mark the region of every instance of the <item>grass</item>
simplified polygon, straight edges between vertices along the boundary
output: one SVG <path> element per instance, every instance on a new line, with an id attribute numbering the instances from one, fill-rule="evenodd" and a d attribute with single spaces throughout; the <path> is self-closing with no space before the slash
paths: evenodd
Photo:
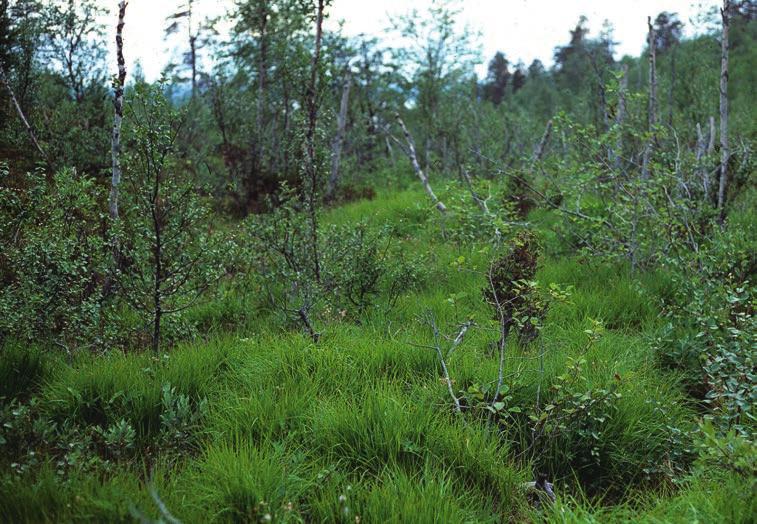
<path id="1" fill-rule="evenodd" d="M 552 306 L 539 342 L 522 348 L 512 339 L 505 369 L 513 405 L 531 409 L 538 397 L 542 407 L 556 395 L 549 387 L 578 359 L 585 359 L 577 392 L 616 387 L 620 395 L 595 444 L 602 460 L 587 470 L 575 457 L 589 452 L 586 438 L 572 431 L 550 437 L 537 457 L 523 452 L 532 438 L 523 417 L 496 427 L 474 417 L 463 420 L 454 414 L 434 351 L 411 345 L 428 343 L 432 333 L 417 317 L 431 310 L 446 333 L 453 333 L 460 319 L 471 317 L 484 327 L 492 315 L 481 299 L 482 273 L 492 255 L 480 244 L 462 246 L 442 241 L 421 193 L 403 190 L 328 211 L 326 222 L 347 224 L 363 218 L 377 224 L 392 223 L 407 252 L 425 256 L 428 274 L 422 286 L 403 295 L 393 309 L 373 308 L 358 324 L 337 320 L 328 323 L 318 346 L 302 334 L 270 326 L 251 290 L 226 286 L 215 300 L 188 313 L 203 335 L 159 357 L 137 353 L 79 357 L 70 365 L 41 351 L 6 343 L 0 362 L 0 397 L 39 397 L 39 411 L 59 424 L 107 428 L 124 419 L 134 427 L 138 438 L 133 458 L 108 469 L 77 463 L 64 477 L 56 473 L 55 455 L 39 457 L 27 471 L 0 476 L 0 522 L 132 521 L 131 506 L 156 519 L 160 514 L 147 489 L 151 484 L 172 513 L 184 522 L 303 522 L 420 522 L 488 522 L 538 520 L 561 522 L 746 522 L 755 504 L 736 476 L 694 476 L 677 489 L 645 483 L 644 469 L 659 464 L 670 447 L 671 427 L 691 429 L 697 420 L 676 377 L 657 368 L 650 342 L 660 327 L 658 299 L 671 288 L 663 272 L 633 276 L 625 269 L 550 254 L 536 275 L 539 282 L 572 286 L 570 300 Z M 207 399 L 196 446 L 187 450 L 163 449 L 157 444 L 165 409 L 160 394 L 167 383 L 196 406 Z M 498 361 L 490 346 L 494 335 L 483 328 L 473 330 L 448 363 L 457 389 L 495 381 Z M 548 471 L 560 497 L 558 505 L 541 517 L 531 511 L 521 484 L 532 479 L 535 463 Z M 18 457 L 0 457 L 3 469 Z"/>

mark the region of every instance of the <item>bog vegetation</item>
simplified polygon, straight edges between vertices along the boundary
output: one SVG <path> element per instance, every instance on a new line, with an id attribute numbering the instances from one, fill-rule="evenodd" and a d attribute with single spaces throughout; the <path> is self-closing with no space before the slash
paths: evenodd
<path id="1" fill-rule="evenodd" d="M 122 28 L 141 26 L 126 2 L 0 0 L 0 522 L 128 521 L 159 522 L 751 522 L 757 512 L 755 332 L 757 191 L 754 176 L 757 7 L 753 1 L 725 0 L 719 10 L 702 11 L 695 35 L 685 39 L 676 13 L 650 13 L 644 54 L 616 58 L 611 24 L 594 36 L 582 17 L 555 50 L 554 65 L 510 63 L 503 52 L 491 58 L 486 78 L 476 77 L 476 33 L 458 23 L 463 3 L 437 0 L 427 12 L 411 11 L 390 21 L 391 40 L 349 36 L 323 27 L 331 8 L 329 0 L 237 0 L 223 19 L 201 19 L 197 0 L 184 0 L 167 22 L 166 38 L 178 55 L 155 82 L 126 67 L 130 47 Z M 106 27 L 117 35 L 114 57 L 107 56 Z"/>

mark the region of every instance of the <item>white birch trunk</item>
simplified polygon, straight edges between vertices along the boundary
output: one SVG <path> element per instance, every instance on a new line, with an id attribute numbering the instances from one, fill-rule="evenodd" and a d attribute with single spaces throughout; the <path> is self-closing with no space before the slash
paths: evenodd
<path id="1" fill-rule="evenodd" d="M 111 154 L 112 158 L 112 176 L 109 203 L 110 216 L 112 220 L 118 220 L 119 216 L 118 204 L 119 188 L 122 172 L 120 161 L 121 141 L 121 128 L 123 117 L 123 109 L 124 87 L 126 76 L 126 68 L 123 50 L 123 31 L 127 2 L 123 0 L 119 3 L 118 20 L 116 37 L 118 72 L 118 76 L 114 83 L 115 90 L 114 111 L 114 122 L 112 132 Z"/>
<path id="2" fill-rule="evenodd" d="M 656 63 L 656 34 L 651 22 L 651 17 L 648 17 L 649 78 L 648 123 L 649 132 L 651 133 L 650 138 L 645 147 L 642 162 L 642 179 L 648 179 L 650 175 L 650 165 L 655 139 L 654 134 L 657 123 L 657 86 Z"/>
<path id="3" fill-rule="evenodd" d="M 427 177 L 420 165 L 418 159 L 415 144 L 413 139 L 404 122 L 398 112 L 395 116 L 403 132 L 408 147 L 407 152 L 412 164 L 413 168 L 420 180 L 426 192 L 431 199 L 437 209 L 441 213 L 446 213 L 447 210 L 445 205 L 439 200 L 433 191 Z"/>
<path id="4" fill-rule="evenodd" d="M 352 84 L 349 68 L 345 74 L 339 113 L 337 120 L 337 131 L 332 148 L 332 161 L 331 172 L 327 192 L 327 199 L 333 198 L 335 193 L 339 177 L 340 164 L 348 113 L 351 84 Z"/>
<path id="5" fill-rule="evenodd" d="M 710 192 L 709 177 L 704 160 L 707 150 L 707 141 L 702 131 L 700 124 L 697 122 L 696 129 L 697 136 L 696 159 L 696 164 L 700 175 L 704 196 L 704 200 L 708 202 Z"/>
<path id="6" fill-rule="evenodd" d="M 729 50 L 729 37 L 730 15 L 731 4 L 730 0 L 724 0 L 723 7 L 721 10 L 722 22 L 721 59 L 720 92 L 720 135 L 721 157 L 721 166 L 717 205 L 719 212 L 719 219 L 721 224 L 725 217 L 725 208 L 728 186 L 728 165 L 730 157 L 730 152 L 728 138 L 728 72 Z"/>
<path id="7" fill-rule="evenodd" d="M 712 155 L 715 149 L 716 135 L 715 118 L 712 116 L 710 116 L 709 121 L 709 135 L 708 140 L 709 140 L 707 148 L 707 155 Z"/>
<path id="8" fill-rule="evenodd" d="M 544 132 L 540 141 L 534 149 L 532 161 L 532 168 L 542 159 L 548 143 L 550 139 L 553 123 L 551 119 L 547 123 Z"/>

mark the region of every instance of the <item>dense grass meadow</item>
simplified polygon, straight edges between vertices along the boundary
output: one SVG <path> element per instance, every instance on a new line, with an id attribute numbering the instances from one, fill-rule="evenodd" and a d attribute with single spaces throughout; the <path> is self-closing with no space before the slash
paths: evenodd
<path id="1" fill-rule="evenodd" d="M 461 417 L 454 412 L 435 351 L 425 347 L 433 333 L 422 319 L 432 311 L 442 333 L 454 333 L 463 319 L 477 322 L 447 362 L 455 391 L 489 387 L 497 378 L 496 334 L 486 328 L 492 313 L 481 297 L 490 244 L 448 242 L 440 235 L 441 219 L 429 214 L 422 192 L 385 190 L 375 198 L 330 209 L 324 220 L 330 224 L 349 223 L 358 216 L 374 224 L 390 223 L 401 249 L 423 257 L 429 271 L 416 288 L 403 292 L 392 309 L 379 301 L 358 323 L 333 314 L 317 344 L 298 330 L 278 329 L 251 285 L 231 284 L 187 315 L 202 328 L 196 337 L 158 355 L 148 352 L 111 353 L 105 356 L 77 355 L 70 365 L 64 357 L 23 344 L 5 348 L 0 363 L 0 395 L 15 401 L 3 412 L 3 435 L 22 434 L 29 440 L 5 443 L 0 466 L 5 473 L 0 484 L 0 522 L 142 521 L 223 522 L 750 522 L 757 513 L 753 481 L 734 471 L 702 463 L 682 473 L 665 470 L 688 443 L 701 418 L 701 408 L 686 391 L 682 376 L 661 366 L 653 345 L 663 326 L 660 305 L 673 284 L 664 271 L 630 273 L 628 267 L 564 254 L 551 231 L 551 213 L 537 210 L 529 217 L 545 249 L 536 278 L 541 285 L 558 284 L 570 295 L 550 307 L 538 339 L 522 345 L 512 336 L 507 345 L 505 371 L 509 416 L 493 424 L 473 410 Z M 532 436 L 524 414 L 551 402 L 560 383 L 583 394 L 611 389 L 615 401 L 592 405 L 602 416 L 542 440 L 538 457 L 528 451 Z M 557 502 L 538 511 L 528 500 L 524 483 L 533 480 L 536 463 L 554 484 Z M 689 460 L 696 460 L 693 439 Z"/>

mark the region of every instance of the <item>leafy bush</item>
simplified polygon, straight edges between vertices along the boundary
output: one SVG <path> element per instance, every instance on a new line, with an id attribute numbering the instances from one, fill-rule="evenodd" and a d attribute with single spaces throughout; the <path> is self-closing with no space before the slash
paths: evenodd
<path id="1" fill-rule="evenodd" d="M 302 322 L 311 335 L 317 335 L 312 322 L 318 315 L 323 316 L 358 319 L 369 309 L 381 302 L 391 308 L 401 293 L 413 288 L 421 281 L 422 261 L 405 254 L 388 226 L 374 228 L 364 222 L 348 226 L 331 226 L 320 231 L 317 251 L 320 261 L 320 275 L 316 275 L 313 262 L 311 240 L 306 216 L 302 213 L 299 199 L 293 191 L 285 188 L 281 198 L 281 203 L 270 215 L 251 218 L 249 226 L 253 240 L 251 256 L 255 257 L 272 310 L 283 314 L 288 322 Z"/>
<path id="2" fill-rule="evenodd" d="M 481 183 L 477 180 L 472 182 L 477 185 L 470 190 L 464 190 L 454 185 L 449 186 L 444 196 L 444 200 L 448 207 L 448 213 L 443 217 L 438 217 L 444 238 L 462 245 L 470 244 L 477 241 L 490 242 L 498 246 L 510 232 L 512 227 L 506 220 L 510 213 L 503 207 L 489 197 L 483 197 L 483 191 L 477 189 Z M 471 195 L 472 190 L 480 200 L 485 202 L 487 212 L 479 207 Z"/>
<path id="3" fill-rule="evenodd" d="M 39 173 L 25 175 L 23 188 L 6 186 L 7 176 L 0 173 L 0 238 L 4 247 L 0 259 L 0 278 L 3 284 L 0 294 L 0 337 L 9 335 L 30 341 L 35 340 L 53 341 L 68 350 L 92 342 L 103 342 L 107 334 L 106 330 L 108 313 L 102 306 L 102 284 L 111 259 L 105 232 L 106 219 L 103 209 L 104 196 L 102 187 L 93 180 L 70 170 L 62 170 L 49 179 Z"/>
<path id="4" fill-rule="evenodd" d="M 169 384 L 165 384 L 162 389 L 162 412 L 160 416 L 162 437 L 166 445 L 173 447 L 184 448 L 194 443 L 194 434 L 199 428 L 200 422 L 207 412 L 207 402 L 204 398 L 198 402 L 196 406 L 191 405 L 189 396 L 178 393 Z"/>
<path id="5" fill-rule="evenodd" d="M 325 275 L 324 280 L 325 288 L 330 291 L 332 307 L 350 311 L 357 318 L 381 298 L 388 307 L 392 307 L 401 294 L 415 288 L 422 278 L 423 266 L 419 259 L 407 256 L 393 238 L 390 227 L 386 226 L 375 228 L 363 222 L 356 225 L 336 227 L 326 231 L 324 243 Z"/>

